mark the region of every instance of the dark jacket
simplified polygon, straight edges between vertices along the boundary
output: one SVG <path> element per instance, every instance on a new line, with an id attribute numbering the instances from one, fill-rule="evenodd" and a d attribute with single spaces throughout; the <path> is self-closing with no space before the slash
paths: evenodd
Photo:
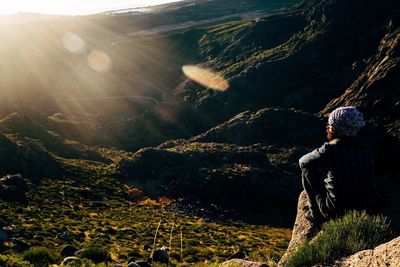
<path id="1" fill-rule="evenodd" d="M 336 216 L 341 215 L 348 210 L 362 210 L 373 211 L 376 199 L 376 183 L 374 171 L 374 158 L 370 148 L 358 139 L 354 137 L 347 137 L 342 139 L 336 139 L 305 155 L 299 161 L 300 167 L 303 171 L 306 170 L 307 175 L 313 176 L 310 180 L 314 182 L 313 188 L 324 196 L 326 208 L 331 216 Z"/>

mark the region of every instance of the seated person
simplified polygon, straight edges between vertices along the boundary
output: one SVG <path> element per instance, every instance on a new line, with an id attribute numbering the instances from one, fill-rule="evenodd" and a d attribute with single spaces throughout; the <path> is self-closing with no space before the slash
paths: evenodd
<path id="1" fill-rule="evenodd" d="M 376 193 L 376 184 L 374 172 L 374 157 L 369 147 L 356 137 L 360 129 L 365 126 L 362 113 L 353 107 L 340 107 L 332 112 L 329 117 L 327 128 L 327 136 L 328 142 L 321 147 L 305 155 L 299 160 L 299 164 L 302 171 L 302 179 L 303 187 L 309 199 L 309 208 L 306 212 L 306 216 L 317 228 L 321 224 L 326 221 L 342 215 L 347 211 L 352 210 L 364 210 L 371 211 L 374 204 Z"/>

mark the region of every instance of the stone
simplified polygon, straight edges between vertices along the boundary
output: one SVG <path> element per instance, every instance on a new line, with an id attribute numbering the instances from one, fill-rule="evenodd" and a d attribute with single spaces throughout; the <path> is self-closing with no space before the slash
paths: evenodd
<path id="1" fill-rule="evenodd" d="M 259 267 L 268 267 L 268 265 L 264 263 L 258 262 L 254 262 L 241 259 L 231 259 L 233 260 L 226 261 L 219 265 L 221 267 Z"/>
<path id="2" fill-rule="evenodd" d="M 278 266 L 284 266 L 284 264 L 289 258 L 292 252 L 294 251 L 302 244 L 306 241 L 310 234 L 314 230 L 312 223 L 306 218 L 305 213 L 309 204 L 308 198 L 304 190 L 299 197 L 298 203 L 296 220 L 293 228 L 291 240 L 287 249 L 287 250 L 279 262 Z"/>
<path id="3" fill-rule="evenodd" d="M 61 256 L 65 257 L 74 256 L 75 254 L 78 250 L 77 248 L 71 245 L 67 245 L 65 246 L 64 246 L 60 253 L 61 255 Z"/>
<path id="4" fill-rule="evenodd" d="M 56 239 L 57 239 L 68 242 L 68 241 L 72 241 L 73 239 L 73 238 L 69 233 L 63 232 L 64 233 L 59 233 L 56 235 Z"/>
<path id="5" fill-rule="evenodd" d="M 227 262 L 228 260 L 237 259 L 245 259 L 247 256 L 245 252 L 243 251 L 239 251 L 235 253 L 227 258 Z"/>
<path id="6" fill-rule="evenodd" d="M 64 258 L 63 262 L 62 260 L 61 266 L 63 266 L 75 261 L 78 261 L 82 260 L 78 257 L 74 256 L 70 256 L 65 258 Z"/>
<path id="7" fill-rule="evenodd" d="M 153 263 L 155 262 L 164 264 L 168 264 L 169 262 L 169 255 L 167 251 L 163 249 L 158 249 L 156 250 L 155 250 L 151 258 Z"/>
<path id="8" fill-rule="evenodd" d="M 387 243 L 380 245 L 374 249 L 361 251 L 351 256 L 343 258 L 335 262 L 331 267 L 349 267 L 380 266 L 400 266 L 400 237 L 398 237 Z"/>

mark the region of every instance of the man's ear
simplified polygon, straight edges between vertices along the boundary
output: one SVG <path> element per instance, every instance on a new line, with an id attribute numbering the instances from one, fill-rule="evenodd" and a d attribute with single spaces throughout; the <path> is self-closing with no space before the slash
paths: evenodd
<path id="1" fill-rule="evenodd" d="M 336 134 L 336 130 L 333 126 L 329 125 L 328 127 L 328 131 L 333 135 Z"/>

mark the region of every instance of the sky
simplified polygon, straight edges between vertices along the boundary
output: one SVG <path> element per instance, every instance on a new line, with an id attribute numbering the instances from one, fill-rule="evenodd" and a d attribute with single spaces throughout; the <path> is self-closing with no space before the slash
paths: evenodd
<path id="1" fill-rule="evenodd" d="M 80 15 L 94 13 L 103 11 L 127 8 L 142 7 L 161 4 L 171 2 L 175 2 L 180 0 L 0 0 L 0 15 L 4 15 L 13 14 L 19 12 L 27 12 L 62 15 Z"/>

